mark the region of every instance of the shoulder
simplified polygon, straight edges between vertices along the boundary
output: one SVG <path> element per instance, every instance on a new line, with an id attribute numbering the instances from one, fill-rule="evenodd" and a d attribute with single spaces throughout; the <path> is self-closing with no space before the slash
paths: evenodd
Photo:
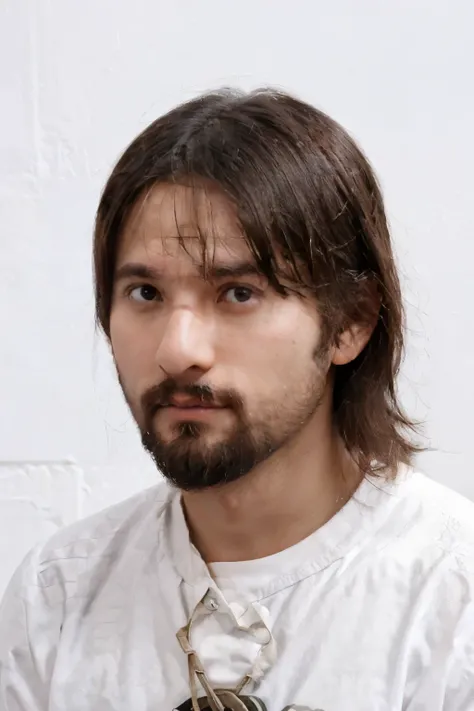
<path id="1" fill-rule="evenodd" d="M 474 684 L 474 503 L 460 494 L 420 473 L 411 473 L 401 487 L 400 507 L 398 511 L 405 524 L 394 544 L 396 564 L 395 569 L 402 572 L 398 578 L 394 572 L 397 590 L 409 590 L 407 597 L 410 607 L 410 615 L 414 623 L 411 669 L 410 673 L 418 681 L 420 674 L 420 657 L 424 657 L 430 667 L 427 675 L 435 686 L 442 678 L 449 708 L 471 708 L 467 700 L 473 698 Z M 397 506 L 393 513 L 397 515 Z"/>
<path id="2" fill-rule="evenodd" d="M 470 500 L 446 486 L 433 480 L 419 472 L 412 472 L 407 479 L 407 486 L 405 496 L 413 501 L 415 512 L 419 513 L 419 520 L 434 534 L 438 534 L 438 541 L 443 541 L 447 545 L 454 548 L 464 545 L 474 545 L 474 503 Z"/>
<path id="3" fill-rule="evenodd" d="M 126 500 L 105 509 L 91 516 L 76 522 L 60 530 L 55 534 L 40 548 L 38 562 L 45 564 L 55 559 L 62 559 L 83 554 L 99 555 L 111 546 L 118 547 L 126 540 L 153 525 L 154 531 L 158 526 L 171 495 L 169 488 L 165 483 L 145 490 Z"/>
<path id="4" fill-rule="evenodd" d="M 448 487 L 431 479 L 420 472 L 409 471 L 404 473 L 393 489 L 395 502 L 385 523 L 384 529 L 393 535 L 393 547 L 399 554 L 399 562 L 406 561 L 407 566 L 416 563 L 418 570 L 443 570 L 450 578 L 452 573 L 470 587 L 474 598 L 474 503 Z"/>
<path id="5" fill-rule="evenodd" d="M 58 531 L 44 543 L 36 546 L 28 555 L 18 569 L 12 581 L 27 599 L 42 594 L 52 602 L 79 594 L 83 583 L 91 580 L 96 572 L 104 569 L 130 554 L 130 548 L 152 546 L 159 547 L 161 530 L 166 509 L 172 493 L 168 485 L 162 484 L 146 490 L 124 501 L 107 508 L 87 518 L 78 521 Z"/>
<path id="6" fill-rule="evenodd" d="M 31 639 L 41 639 L 43 646 L 57 647 L 64 618 L 73 608 L 97 593 L 111 576 L 113 584 L 121 585 L 133 572 L 133 568 L 154 555 L 156 560 L 160 560 L 163 524 L 172 493 L 168 485 L 159 485 L 60 530 L 45 543 L 36 546 L 27 556 L 15 572 L 0 603 L 0 673 L 3 661 L 12 657 L 12 650 L 27 657 Z"/>

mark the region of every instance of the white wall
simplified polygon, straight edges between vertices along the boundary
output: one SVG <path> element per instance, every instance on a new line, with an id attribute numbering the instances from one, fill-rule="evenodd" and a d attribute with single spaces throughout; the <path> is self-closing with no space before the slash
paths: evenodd
<path id="1" fill-rule="evenodd" d="M 248 88 L 269 84 L 285 87 L 331 113 L 358 138 L 375 165 L 382 180 L 402 268 L 410 319 L 409 354 L 401 385 L 409 409 L 427 420 L 427 431 L 435 451 L 420 458 L 422 468 L 474 499 L 471 446 L 474 352 L 471 311 L 474 305 L 472 208 L 474 149 L 473 41 L 474 5 L 470 0 L 293 0 L 173 0 L 3 0 L 0 6 L 0 61 L 1 85 L 0 140 L 0 556 L 0 590 L 27 548 L 55 528 L 156 482 L 157 475 L 141 450 L 131 419 L 122 402 L 105 346 L 94 333 L 90 246 L 93 217 L 100 189 L 116 157 L 141 128 L 173 105 L 206 89 L 228 84 Z"/>

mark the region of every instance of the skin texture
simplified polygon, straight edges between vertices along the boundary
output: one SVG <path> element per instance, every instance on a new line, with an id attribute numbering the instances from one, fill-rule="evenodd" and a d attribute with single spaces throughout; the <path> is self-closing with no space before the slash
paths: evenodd
<path id="1" fill-rule="evenodd" d="M 345 503 L 359 482 L 357 470 L 332 426 L 332 369 L 355 358 L 365 346 L 372 330 L 355 324 L 340 336 L 337 345 L 323 343 L 320 317 L 314 299 L 291 295 L 285 298 L 272 289 L 255 269 L 251 254 L 239 227 L 234 207 L 217 188 L 157 185 L 135 207 L 123 233 L 118 250 L 110 326 L 110 340 L 121 385 L 145 445 L 165 475 L 183 491 L 183 504 L 194 542 L 207 562 L 251 559 L 269 555 L 298 542 L 328 520 Z M 203 267 L 203 247 L 197 235 L 205 235 L 206 272 Z"/>

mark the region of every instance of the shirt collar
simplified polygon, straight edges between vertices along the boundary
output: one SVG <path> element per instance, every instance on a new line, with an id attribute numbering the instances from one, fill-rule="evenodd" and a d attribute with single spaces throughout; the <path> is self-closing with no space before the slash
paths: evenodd
<path id="1" fill-rule="evenodd" d="M 191 607 L 196 606 L 211 588 L 217 589 L 205 562 L 191 541 L 181 502 L 181 495 L 179 491 L 172 490 L 167 510 L 165 526 L 165 534 L 167 550 L 175 570 L 183 582 L 190 587 Z"/>
<path id="2" fill-rule="evenodd" d="M 360 548 L 368 537 L 374 537 L 377 531 L 383 524 L 400 497 L 408 472 L 402 471 L 395 481 L 388 481 L 381 478 L 366 477 L 362 482 L 349 502 L 324 525 L 313 534 L 314 539 L 311 558 L 290 571 L 286 564 L 282 566 L 281 575 L 276 575 L 266 591 L 261 590 L 261 595 L 271 594 L 327 567 L 337 560 Z M 220 593 L 206 564 L 191 541 L 181 502 L 181 493 L 172 489 L 166 515 L 165 531 L 168 553 L 174 568 L 180 577 L 191 589 L 192 605 L 197 605 L 210 590 Z M 264 560 L 238 564 L 256 568 L 266 564 Z"/>

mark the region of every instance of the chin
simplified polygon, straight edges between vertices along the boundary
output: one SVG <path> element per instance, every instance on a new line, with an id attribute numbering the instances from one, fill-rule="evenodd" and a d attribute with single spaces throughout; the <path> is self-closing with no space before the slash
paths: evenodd
<path id="1" fill-rule="evenodd" d="M 231 433 L 209 425 L 192 421 L 182 422 L 175 426 L 163 436 L 159 431 L 155 435 L 165 443 L 174 443 L 181 442 L 184 446 L 186 442 L 199 444 L 210 446 L 224 444 L 230 438 Z"/>

